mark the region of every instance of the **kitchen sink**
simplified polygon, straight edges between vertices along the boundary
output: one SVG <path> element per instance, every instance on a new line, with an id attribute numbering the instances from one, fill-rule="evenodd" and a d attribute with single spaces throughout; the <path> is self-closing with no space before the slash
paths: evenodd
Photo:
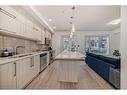
<path id="1" fill-rule="evenodd" d="M 23 54 L 21 55 L 17 55 L 9 57 L 12 58 L 16 58 L 23 57 L 31 55 L 34 55 L 32 54 Z"/>

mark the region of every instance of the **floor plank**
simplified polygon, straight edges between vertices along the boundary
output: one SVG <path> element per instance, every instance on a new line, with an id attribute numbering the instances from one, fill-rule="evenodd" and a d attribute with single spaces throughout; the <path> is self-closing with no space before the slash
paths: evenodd
<path id="1" fill-rule="evenodd" d="M 40 74 L 37 78 L 34 78 L 36 79 L 32 81 L 25 89 L 114 89 L 113 87 L 97 74 L 90 68 L 89 67 L 88 65 L 83 62 L 85 61 L 83 61 L 79 63 L 78 62 L 79 68 L 79 75 L 78 73 L 79 77 L 78 75 L 79 79 L 79 82 L 77 83 L 63 82 L 59 82 L 58 80 L 56 67 L 56 63 L 54 60 L 54 63 L 50 65 L 41 73 Z"/>

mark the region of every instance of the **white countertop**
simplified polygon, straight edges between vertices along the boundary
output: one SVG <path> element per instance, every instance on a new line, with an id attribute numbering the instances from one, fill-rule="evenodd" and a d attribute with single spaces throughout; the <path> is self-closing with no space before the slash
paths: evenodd
<path id="1" fill-rule="evenodd" d="M 23 58 L 27 58 L 30 57 L 44 53 L 48 53 L 50 51 L 40 51 L 36 52 L 33 52 L 22 54 L 19 55 L 32 54 L 30 55 L 29 55 L 21 57 L 14 58 L 10 57 L 3 57 L 5 58 L 1 57 L 0 58 L 0 65 L 11 62 L 23 59 Z"/>
<path id="2" fill-rule="evenodd" d="M 60 55 L 57 55 L 55 59 L 73 59 L 80 60 L 84 60 L 85 57 L 86 56 L 78 52 L 74 52 L 65 50 L 64 51 L 59 54 Z"/>

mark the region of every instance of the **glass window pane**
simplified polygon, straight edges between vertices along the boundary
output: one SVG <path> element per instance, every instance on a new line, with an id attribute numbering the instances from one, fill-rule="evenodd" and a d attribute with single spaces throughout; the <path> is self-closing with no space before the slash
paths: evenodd
<path id="1" fill-rule="evenodd" d="M 109 53 L 109 37 L 107 36 L 86 36 L 85 39 L 85 48 L 86 52 L 98 53 L 99 54 L 108 55 Z"/>
<path id="2" fill-rule="evenodd" d="M 73 35 L 71 39 L 70 40 L 69 36 L 65 35 L 63 37 L 63 46 L 64 50 L 70 48 L 70 50 L 75 51 L 77 50 L 77 35 Z"/>

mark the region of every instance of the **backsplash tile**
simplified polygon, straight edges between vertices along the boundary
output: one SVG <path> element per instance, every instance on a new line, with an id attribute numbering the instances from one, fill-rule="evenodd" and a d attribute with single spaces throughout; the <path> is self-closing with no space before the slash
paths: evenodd
<path id="1" fill-rule="evenodd" d="M 41 49 L 41 50 L 46 48 L 42 48 L 45 46 L 39 45 L 34 41 L 31 41 L 17 38 L 6 36 L 4 36 L 0 35 L 0 54 L 1 54 L 3 50 L 7 48 L 9 51 L 10 52 L 14 52 L 16 48 L 16 46 L 25 46 L 25 52 L 22 53 L 25 53 L 35 51 L 39 49 Z"/>

